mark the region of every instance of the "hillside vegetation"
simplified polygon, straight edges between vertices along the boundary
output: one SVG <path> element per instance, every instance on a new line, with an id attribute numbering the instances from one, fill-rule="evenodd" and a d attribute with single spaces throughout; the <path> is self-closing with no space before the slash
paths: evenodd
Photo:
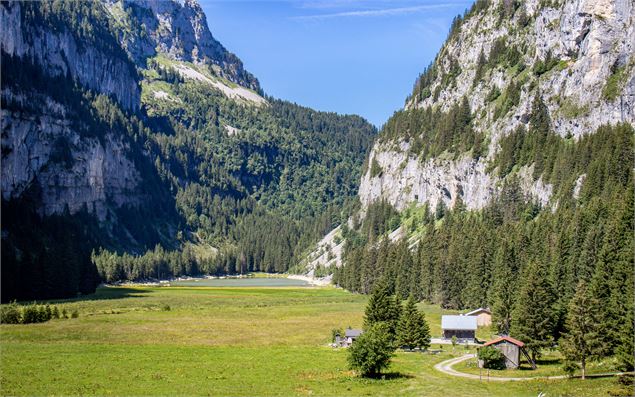
<path id="1" fill-rule="evenodd" d="M 374 127 L 360 117 L 321 112 L 265 96 L 256 79 L 242 68 L 242 63 L 211 36 L 202 10 L 196 2 L 2 2 L 3 20 L 13 29 L 2 33 L 3 125 L 2 144 L 3 168 L 3 260 L 2 300 L 64 297 L 90 293 L 99 282 L 202 274 L 222 274 L 255 271 L 281 272 L 288 269 L 306 247 L 351 213 L 361 174 L 361 165 L 376 132 Z"/>

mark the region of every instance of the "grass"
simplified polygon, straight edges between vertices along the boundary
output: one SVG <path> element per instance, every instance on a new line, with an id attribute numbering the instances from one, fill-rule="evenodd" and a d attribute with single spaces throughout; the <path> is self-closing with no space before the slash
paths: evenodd
<path id="1" fill-rule="evenodd" d="M 331 328 L 361 327 L 367 297 L 332 288 L 246 288 L 118 287 L 101 289 L 89 298 L 56 302 L 68 311 L 79 310 L 80 318 L 27 325 L 0 325 L 0 394 L 5 395 L 297 395 L 389 396 L 398 395 L 534 396 L 543 391 L 549 396 L 568 395 L 584 396 L 603 395 L 617 383 L 612 379 L 534 381 L 508 384 L 499 384 L 460 379 L 437 372 L 433 367 L 436 363 L 465 353 L 464 347 L 457 347 L 454 354 L 447 345 L 439 355 L 398 352 L 385 379 L 363 379 L 347 369 L 346 350 L 328 348 Z M 422 305 L 434 335 L 438 335 L 442 311 L 438 306 Z M 161 309 L 166 305 L 170 306 L 169 312 Z"/>
<path id="2" fill-rule="evenodd" d="M 556 376 L 565 375 L 562 370 L 563 358 L 559 352 L 555 351 L 545 351 L 540 358 L 536 360 L 537 367 L 534 371 L 528 362 L 521 357 L 521 364 L 518 369 L 502 370 L 490 370 L 490 377 L 535 377 Z M 587 374 L 597 374 L 614 372 L 616 363 L 610 358 L 599 362 L 594 362 L 587 364 Z M 478 367 L 476 358 L 457 363 L 453 368 L 459 371 L 478 375 L 481 371 Z M 581 375 L 578 370 L 576 375 Z"/>

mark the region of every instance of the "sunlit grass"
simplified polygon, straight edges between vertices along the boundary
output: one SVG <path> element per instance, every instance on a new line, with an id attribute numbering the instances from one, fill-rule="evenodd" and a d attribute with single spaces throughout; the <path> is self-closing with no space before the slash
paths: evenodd
<path id="1" fill-rule="evenodd" d="M 486 396 L 535 396 L 543 390 L 548 396 L 565 395 L 587 396 L 602 395 L 615 384 L 613 379 L 542 381 L 502 384 L 455 378 L 436 371 L 433 366 L 440 361 L 466 353 L 463 347 L 452 348 L 446 345 L 440 355 L 398 352 L 385 379 L 362 379 L 347 369 L 346 350 L 328 347 L 331 328 L 361 327 L 367 297 L 332 288 L 185 288 L 178 287 L 122 288 L 102 288 L 89 300 L 59 301 L 59 306 L 69 311 L 79 309 L 80 317 L 76 319 L 56 320 L 41 324 L 0 326 L 0 390 L 3 395 L 334 395 L 436 396 L 457 395 Z M 438 334 L 442 311 L 438 306 L 420 305 L 425 312 L 434 335 Z"/>

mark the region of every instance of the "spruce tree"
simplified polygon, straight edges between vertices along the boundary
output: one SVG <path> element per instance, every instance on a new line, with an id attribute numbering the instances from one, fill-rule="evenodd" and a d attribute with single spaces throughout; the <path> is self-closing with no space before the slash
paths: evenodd
<path id="1" fill-rule="evenodd" d="M 398 345 L 406 347 L 409 349 L 416 348 L 425 349 L 430 346 L 430 333 L 428 325 L 423 314 L 417 308 L 413 296 L 410 296 L 407 300 L 403 309 L 397 330 L 397 337 Z"/>
<path id="2" fill-rule="evenodd" d="M 582 379 L 585 379 L 586 365 L 589 361 L 601 357 L 604 353 L 604 346 L 599 335 L 601 328 L 597 317 L 598 307 L 598 302 L 593 298 L 588 290 L 586 282 L 582 281 L 577 286 L 576 292 L 569 305 L 565 324 L 566 332 L 560 341 L 560 349 L 565 357 L 571 361 L 580 362 L 582 373 Z"/>
<path id="3" fill-rule="evenodd" d="M 554 298 L 551 286 L 547 277 L 547 268 L 540 262 L 535 261 L 530 263 L 520 285 L 520 289 L 512 315 L 512 323 L 510 331 L 512 336 L 524 342 L 531 354 L 534 361 L 541 349 L 553 346 L 554 310 Z"/>
<path id="4" fill-rule="evenodd" d="M 390 289 L 383 278 L 375 286 L 365 310 L 364 328 L 368 329 L 375 324 L 380 323 L 387 323 L 388 331 L 393 339 L 396 335 L 396 331 L 400 316 L 400 303 L 397 297 L 391 295 Z"/>
<path id="5" fill-rule="evenodd" d="M 492 318 L 494 326 L 499 334 L 504 335 L 509 335 L 512 319 L 512 313 L 517 293 L 514 273 L 517 263 L 517 259 L 515 249 L 513 242 L 509 236 L 505 236 L 494 260 L 493 281 L 492 289 L 490 292 L 490 301 L 492 305 Z"/>

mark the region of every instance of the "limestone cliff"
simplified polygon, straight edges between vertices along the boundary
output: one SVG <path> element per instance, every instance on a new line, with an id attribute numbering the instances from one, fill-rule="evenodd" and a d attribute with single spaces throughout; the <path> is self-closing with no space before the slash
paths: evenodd
<path id="1" fill-rule="evenodd" d="M 144 66 L 146 59 L 161 53 L 177 61 L 184 61 L 202 65 L 208 65 L 214 73 L 235 83 L 256 91 L 260 90 L 258 80 L 244 69 L 241 60 L 229 51 L 211 35 L 206 17 L 201 7 L 196 0 L 174 1 L 153 0 L 133 1 L 128 0 L 122 1 L 110 0 L 104 3 L 112 18 L 115 31 L 123 47 L 137 64 Z"/>
<path id="2" fill-rule="evenodd" d="M 42 8 L 28 2 L 4 1 L 0 7 L 2 31 L 0 38 L 3 52 L 9 55 L 34 60 L 53 78 L 68 75 L 90 90 L 113 96 L 124 108 L 133 110 L 139 108 L 140 88 L 136 71 L 116 42 L 115 38 L 106 31 L 103 26 L 95 22 L 92 35 L 82 34 L 82 30 L 75 29 L 64 21 L 53 17 L 47 11 L 51 3 L 43 3 Z M 72 14 L 66 13 L 69 19 L 73 18 Z M 86 18 L 85 23 L 90 21 Z"/>
<path id="3" fill-rule="evenodd" d="M 369 167 L 361 182 L 359 197 L 364 207 L 376 200 L 384 198 L 401 210 L 413 202 L 429 202 L 433 208 L 441 200 L 451 207 L 459 196 L 469 209 L 483 208 L 498 191 L 501 180 L 490 166 L 500 149 L 499 140 L 520 126 L 528 124 L 534 97 L 539 96 L 547 107 L 552 130 L 562 137 L 578 139 L 584 134 L 592 133 L 601 125 L 635 121 L 635 32 L 634 28 L 635 6 L 628 0 L 597 0 L 545 1 L 531 0 L 516 3 L 504 0 L 479 1 L 465 17 L 456 21 L 447 41 L 428 70 L 418 81 L 412 96 L 406 101 L 405 110 L 429 108 L 447 110 L 466 98 L 472 112 L 472 129 L 486 137 L 487 151 L 478 158 L 466 153 L 423 159 L 411 153 L 408 138 L 379 138 L 371 152 L 368 164 L 375 164 L 374 170 Z M 540 179 L 534 180 L 525 166 L 516 173 L 526 194 L 545 206 L 551 202 L 551 186 Z M 518 100 L 506 109 L 501 102 L 512 81 L 519 90 Z M 509 58 L 517 58 L 511 66 Z"/>

